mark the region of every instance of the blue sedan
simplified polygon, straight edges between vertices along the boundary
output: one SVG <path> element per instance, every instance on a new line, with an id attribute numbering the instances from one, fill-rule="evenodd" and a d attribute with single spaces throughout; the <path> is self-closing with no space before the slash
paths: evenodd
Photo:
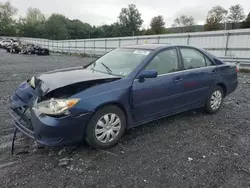
<path id="1" fill-rule="evenodd" d="M 213 55 L 203 50 L 188 46 L 183 46 L 160 44 L 144 44 L 122 47 L 111 51 L 90 64 L 82 67 L 77 67 L 52 71 L 37 75 L 20 84 L 11 98 L 11 114 L 14 124 L 20 131 L 44 145 L 53 146 L 67 145 L 85 140 L 91 147 L 105 149 L 118 143 L 125 131 L 125 130 L 145 123 L 154 120 L 174 114 L 193 109 L 202 107 L 209 113 L 216 113 L 221 107 L 224 97 L 235 91 L 238 85 L 237 76 L 238 69 L 236 65 L 223 62 Z"/>

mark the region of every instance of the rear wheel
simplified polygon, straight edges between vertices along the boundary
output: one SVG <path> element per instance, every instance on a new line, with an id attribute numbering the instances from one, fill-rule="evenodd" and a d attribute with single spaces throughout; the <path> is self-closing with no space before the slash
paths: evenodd
<path id="1" fill-rule="evenodd" d="M 92 117 L 85 131 L 85 139 L 86 141 L 91 147 L 101 149 L 105 149 L 110 147 L 118 143 L 124 133 L 126 125 L 126 119 L 124 114 L 122 110 L 116 106 L 112 105 L 109 105 L 98 110 Z"/>
<path id="2" fill-rule="evenodd" d="M 221 107 L 223 100 L 223 96 L 224 94 L 222 88 L 219 86 L 215 86 L 211 91 L 207 99 L 207 102 L 205 108 L 206 111 L 211 114 L 218 112 Z"/>

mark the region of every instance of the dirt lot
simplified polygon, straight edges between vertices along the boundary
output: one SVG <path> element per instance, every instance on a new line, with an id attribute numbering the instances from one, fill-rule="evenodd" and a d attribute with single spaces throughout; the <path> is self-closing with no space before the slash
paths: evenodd
<path id="1" fill-rule="evenodd" d="M 106 151 L 90 149 L 86 144 L 64 148 L 53 148 L 41 147 L 19 134 L 15 150 L 16 155 L 10 156 L 11 139 L 14 130 L 10 120 L 8 104 L 9 97 L 20 82 L 29 78 L 34 74 L 54 69 L 81 65 L 90 61 L 90 59 L 67 56 L 54 55 L 47 57 L 27 56 L 8 54 L 0 50 L 0 172 L 0 187 L 34 187 L 38 188 L 57 187 L 70 187 L 74 188 L 83 187 L 189 187 L 250 187 L 250 112 L 250 74 L 239 74 L 240 83 L 237 91 L 226 98 L 223 107 L 220 112 L 215 115 L 207 115 L 201 110 L 191 111 L 149 123 L 128 131 L 118 145 Z"/>

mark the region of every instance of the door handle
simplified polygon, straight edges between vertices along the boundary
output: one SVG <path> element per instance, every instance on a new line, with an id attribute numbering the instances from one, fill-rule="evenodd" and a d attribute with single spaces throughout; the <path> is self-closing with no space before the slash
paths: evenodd
<path id="1" fill-rule="evenodd" d="M 207 74 L 212 75 L 216 74 L 216 70 L 214 70 L 212 71 L 207 73 Z"/>
<path id="2" fill-rule="evenodd" d="M 176 82 L 180 82 L 183 81 L 183 78 L 179 77 L 177 77 L 173 79 L 175 83 Z"/>

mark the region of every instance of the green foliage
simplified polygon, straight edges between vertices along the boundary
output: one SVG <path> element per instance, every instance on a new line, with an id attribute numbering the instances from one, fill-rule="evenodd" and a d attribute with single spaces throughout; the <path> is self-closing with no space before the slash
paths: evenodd
<path id="1" fill-rule="evenodd" d="M 190 32 L 207 30 L 208 31 L 223 29 L 226 16 L 227 10 L 220 6 L 213 7 L 208 13 L 205 25 L 195 25 L 194 17 L 190 16 L 182 15 L 174 20 L 173 28 L 166 29 L 164 26 L 165 24 L 163 16 L 160 15 L 152 18 L 149 29 L 141 29 L 143 22 L 140 12 L 134 4 L 127 5 L 129 7 L 122 8 L 118 17 L 118 21 L 110 25 L 94 26 L 76 19 L 71 20 L 60 14 L 53 14 L 46 19 L 45 16 L 38 8 L 28 8 L 27 12 L 25 16 L 16 20 L 14 19 L 17 12 L 17 9 L 11 5 L 8 1 L 4 3 L 0 1 L 0 36 L 18 36 L 23 37 L 46 38 L 55 40 L 74 39 L 96 38 L 117 37 L 140 35 L 147 35 L 171 33 Z M 242 6 L 238 4 L 230 7 L 230 13 L 227 19 L 234 24 L 241 21 L 244 17 L 244 12 Z M 242 24 L 242 28 L 250 28 L 250 12 L 248 16 Z"/>
<path id="2" fill-rule="evenodd" d="M 239 4 L 235 4 L 237 5 L 233 5 L 229 8 L 229 12 L 230 12 L 228 16 L 228 18 L 229 22 L 233 23 L 233 30 L 235 27 L 235 23 L 238 23 L 242 21 L 245 17 L 244 11 L 243 7 Z"/>
<path id="3" fill-rule="evenodd" d="M 165 24 L 163 16 L 159 15 L 160 16 L 153 17 L 150 24 L 151 30 L 153 34 L 163 34 L 165 30 L 164 24 L 165 26 Z"/>
<path id="4" fill-rule="evenodd" d="M 17 11 L 17 9 L 12 6 L 9 1 L 8 1 L 4 3 L 0 2 L 0 37 L 1 35 L 6 36 L 14 36 L 16 33 L 15 26 L 15 22 L 13 18 L 15 15 Z"/>
<path id="5" fill-rule="evenodd" d="M 232 5 L 229 9 L 229 11 L 228 20 L 233 23 L 237 23 L 241 21 L 245 18 L 244 10 L 242 6 L 239 4 L 235 4 L 237 5 Z"/>
<path id="6" fill-rule="evenodd" d="M 68 21 L 65 16 L 64 16 L 60 14 L 52 14 L 46 22 L 45 25 L 45 31 L 48 39 L 58 40 L 69 39 L 70 37 L 67 29 L 67 25 Z"/>
<path id="7" fill-rule="evenodd" d="M 122 9 L 118 18 L 119 18 L 120 26 L 121 24 L 122 29 L 121 31 L 123 36 L 128 36 L 135 35 L 139 33 L 139 29 L 140 29 L 143 23 L 143 21 L 139 12 L 139 11 L 134 4 L 130 4 L 129 6 L 128 4 L 128 8 L 122 8 Z"/>
<path id="8" fill-rule="evenodd" d="M 250 11 L 247 17 L 243 22 L 241 27 L 244 28 L 250 28 Z"/>
<path id="9" fill-rule="evenodd" d="M 195 25 L 195 22 L 193 17 L 191 16 L 182 15 L 179 17 L 175 18 L 173 26 L 177 26 L 182 27 L 191 26 Z"/>
<path id="10" fill-rule="evenodd" d="M 208 12 L 205 25 L 204 24 L 204 28 L 206 31 L 210 31 L 223 29 L 223 27 L 222 23 L 226 21 L 226 16 L 228 12 L 227 10 L 220 6 L 215 6 Z"/>
<path id="11" fill-rule="evenodd" d="M 70 40 L 71 39 L 88 38 L 90 34 L 92 29 L 91 25 L 87 24 L 89 23 L 84 23 L 79 20 L 71 20 L 67 19 L 66 26 L 66 27 L 68 31 L 68 35 L 70 36 Z"/>
<path id="12" fill-rule="evenodd" d="M 45 17 L 41 12 L 39 9 L 34 8 L 28 8 L 28 9 L 27 13 L 25 17 L 20 19 L 17 25 L 18 31 L 18 36 L 31 37 L 38 37 L 42 38 L 46 36 L 45 33 L 45 21 L 46 23 Z"/>
<path id="13" fill-rule="evenodd" d="M 194 18 L 191 16 L 181 15 L 181 16 L 174 19 L 174 23 L 173 26 L 176 27 L 180 27 L 182 28 L 182 32 L 194 32 L 195 30 L 195 26 L 194 28 L 195 23 Z"/>

